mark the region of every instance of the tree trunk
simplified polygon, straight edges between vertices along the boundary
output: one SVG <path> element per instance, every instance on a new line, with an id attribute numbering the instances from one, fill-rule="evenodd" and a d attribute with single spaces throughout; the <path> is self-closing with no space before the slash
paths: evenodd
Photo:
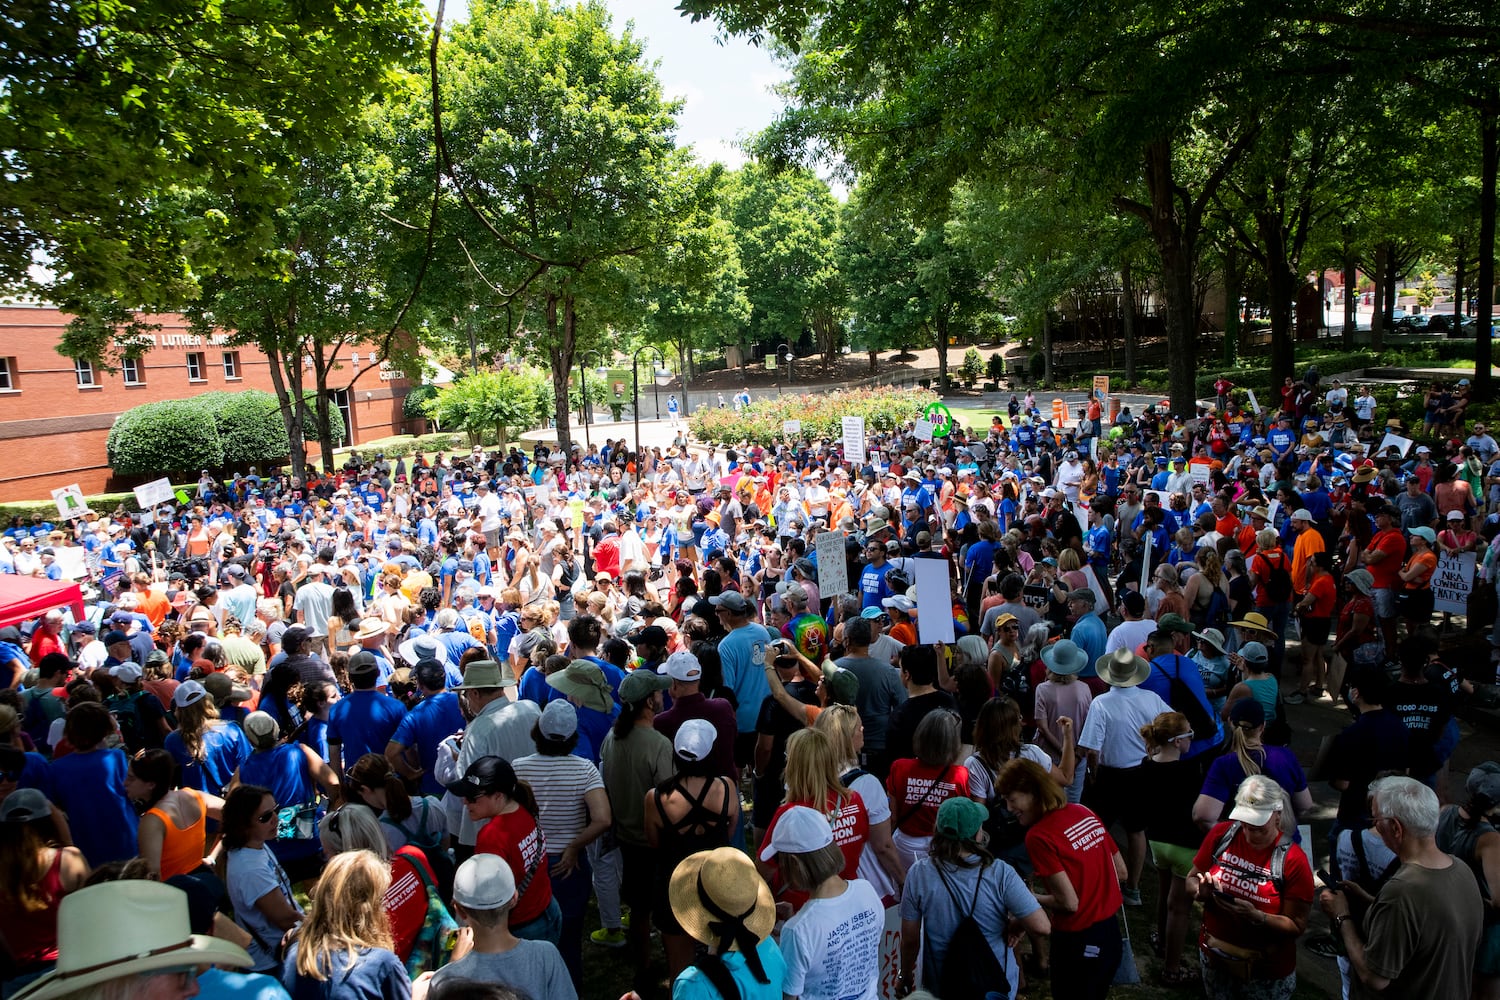
<path id="1" fill-rule="evenodd" d="M 293 397 L 286 372 L 283 368 L 283 355 L 277 348 L 269 347 L 266 351 L 269 369 L 289 443 L 289 457 L 293 478 L 300 484 L 306 482 L 306 450 L 302 422 L 302 407 L 293 405 Z M 293 371 L 300 390 L 300 379 L 295 373 L 295 364 Z M 300 392 L 296 398 L 300 399 Z"/>
<path id="2" fill-rule="evenodd" d="M 1187 230 L 1178 205 L 1179 189 L 1174 176 L 1171 139 L 1164 138 L 1148 145 L 1145 157 L 1145 175 L 1150 198 L 1150 217 L 1148 224 L 1163 265 L 1162 295 L 1167 311 L 1166 324 L 1171 405 L 1174 412 L 1189 415 L 1196 410 L 1195 390 L 1197 325 L 1195 266 L 1196 251 L 1191 234 Z"/>
<path id="3" fill-rule="evenodd" d="M 331 401 L 326 388 L 325 376 L 320 369 L 314 400 L 314 411 L 317 423 L 317 434 L 322 455 L 322 464 L 325 474 L 333 475 L 336 471 L 334 450 L 335 446 L 331 433 L 331 418 L 330 413 Z"/>
<path id="4" fill-rule="evenodd" d="M 933 326 L 936 332 L 936 343 L 938 363 L 938 392 L 942 394 L 948 392 L 949 382 L 948 348 L 947 341 L 947 321 L 940 316 Z"/>
<path id="5" fill-rule="evenodd" d="M 1396 307 L 1398 277 L 1395 265 L 1395 246 L 1387 243 L 1385 290 L 1385 329 L 1394 330 L 1394 311 Z"/>
<path id="6" fill-rule="evenodd" d="M 1470 398 L 1485 401 L 1491 399 L 1492 365 L 1491 327 L 1494 311 L 1494 270 L 1497 193 L 1497 123 L 1495 95 L 1491 94 L 1489 105 L 1481 109 L 1481 172 L 1479 258 L 1477 279 L 1478 307 L 1475 344 L 1475 370 Z"/>
<path id="7" fill-rule="evenodd" d="M 1239 246 L 1232 238 L 1225 249 L 1224 268 L 1224 286 L 1225 302 L 1223 360 L 1226 365 L 1233 365 L 1237 356 L 1241 329 L 1241 317 L 1239 305 L 1242 273 L 1239 263 Z"/>
<path id="8" fill-rule="evenodd" d="M 569 390 L 575 351 L 571 297 L 550 293 L 546 299 L 545 313 L 550 359 L 552 366 L 557 439 L 560 450 L 567 456 L 571 451 Z M 564 314 L 559 322 L 558 311 L 561 304 Z M 586 393 L 581 392 L 586 406 Z"/>
<path id="9" fill-rule="evenodd" d="M 1466 276 L 1465 271 L 1467 249 L 1465 237 L 1461 233 L 1456 239 L 1456 249 L 1453 316 L 1454 331 L 1461 331 L 1463 315 L 1464 292 Z"/>
<path id="10" fill-rule="evenodd" d="M 1054 379 L 1054 361 L 1053 340 L 1050 315 L 1050 309 L 1044 309 L 1042 320 L 1043 349 L 1044 359 L 1044 384 L 1050 387 Z"/>
<path id="11" fill-rule="evenodd" d="M 1383 243 L 1377 247 L 1375 254 L 1375 273 L 1372 277 L 1372 309 L 1370 335 L 1370 345 L 1372 350 L 1379 350 L 1383 347 L 1384 323 L 1384 308 L 1383 303 L 1385 288 L 1385 274 L 1388 268 L 1388 245 Z"/>
<path id="12" fill-rule="evenodd" d="M 1133 386 L 1136 382 L 1137 350 L 1137 340 L 1135 298 L 1131 265 L 1127 259 L 1121 266 L 1121 302 L 1122 332 L 1124 348 L 1124 379 L 1126 387 Z"/>
<path id="13" fill-rule="evenodd" d="M 1271 319 L 1271 384 L 1279 387 L 1287 376 L 1294 376 L 1295 333 L 1293 319 L 1295 298 L 1298 286 L 1298 276 L 1293 273 L 1288 257 L 1288 250 L 1279 216 L 1269 213 L 1256 213 L 1261 245 L 1265 254 L 1265 268 L 1267 276 Z"/>
<path id="14" fill-rule="evenodd" d="M 1342 265 L 1343 271 L 1344 299 L 1343 346 L 1348 349 L 1353 347 L 1357 328 L 1357 318 L 1356 314 L 1358 273 L 1351 238 L 1346 226 L 1344 232 Z"/>
<path id="15" fill-rule="evenodd" d="M 869 368 L 872 374 L 878 371 L 879 353 L 878 349 L 871 349 L 868 351 L 869 363 Z"/>

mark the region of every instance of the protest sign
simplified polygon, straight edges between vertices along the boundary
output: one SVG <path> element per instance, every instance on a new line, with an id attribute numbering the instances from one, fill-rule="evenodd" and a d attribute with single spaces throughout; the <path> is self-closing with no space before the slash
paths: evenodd
<path id="1" fill-rule="evenodd" d="M 914 428 L 914 436 L 919 441 L 930 442 L 933 438 L 933 424 L 925 417 L 920 417 L 915 421 Z"/>
<path id="2" fill-rule="evenodd" d="M 849 588 L 848 569 L 845 554 L 845 540 L 842 532 L 827 531 L 817 534 L 815 544 L 818 566 L 818 590 L 823 597 L 835 598 L 848 592 Z"/>
<path id="3" fill-rule="evenodd" d="M 884 929 L 880 949 L 880 968 L 879 993 L 882 1000 L 895 1000 L 900 994 L 900 980 L 901 922 L 899 905 L 894 905 L 885 909 Z"/>
<path id="4" fill-rule="evenodd" d="M 1105 403 L 1110 391 L 1110 377 L 1105 375 L 1097 375 L 1093 377 L 1093 389 L 1092 394 L 1095 399 L 1099 400 L 1101 404 Z"/>
<path id="5" fill-rule="evenodd" d="M 59 517 L 63 519 L 70 519 L 80 517 L 90 512 L 80 486 L 75 484 L 52 490 L 51 495 L 57 507 Z"/>
<path id="6" fill-rule="evenodd" d="M 911 562 L 916 590 L 918 641 L 924 644 L 940 642 L 952 644 L 956 641 L 953 613 L 952 591 L 947 560 L 917 559 Z"/>
<path id="7" fill-rule="evenodd" d="M 1191 479 L 1194 484 L 1202 483 L 1206 487 L 1211 487 L 1211 467 L 1204 464 L 1189 465 L 1189 471 Z"/>
<path id="8" fill-rule="evenodd" d="M 169 478 L 161 478 L 134 488 L 134 492 L 138 505 L 144 510 L 148 510 L 158 505 L 173 503 L 176 497 Z"/>
<path id="9" fill-rule="evenodd" d="M 1109 611 L 1110 605 L 1103 588 L 1092 566 L 1084 565 L 1082 571 L 1086 578 L 1090 590 L 1094 593 L 1096 601 L 1095 609 L 1101 616 Z"/>
<path id="10" fill-rule="evenodd" d="M 1467 614 L 1469 598 L 1472 592 L 1475 573 L 1476 555 L 1473 551 L 1454 555 L 1441 554 L 1431 581 L 1435 611 L 1456 614 Z"/>
<path id="11" fill-rule="evenodd" d="M 801 434 L 801 422 L 798 418 L 797 420 L 784 420 L 782 429 L 784 437 L 793 437 Z"/>
<path id="12" fill-rule="evenodd" d="M 1023 588 L 1022 601 L 1024 605 L 1040 612 L 1045 612 L 1050 605 L 1050 589 L 1044 586 L 1036 585 L 1028 585 Z"/>
<path id="13" fill-rule="evenodd" d="M 64 579 L 71 580 L 80 580 L 85 579 L 90 575 L 86 559 L 86 550 L 80 546 L 65 546 L 55 549 L 56 562 Z"/>
<path id="14" fill-rule="evenodd" d="M 864 464 L 866 460 L 865 425 L 863 416 L 843 416 L 842 421 L 843 443 L 843 456 L 845 461 L 854 464 Z"/>
<path id="15" fill-rule="evenodd" d="M 1387 431 L 1376 450 L 1376 455 L 1384 455 L 1390 447 L 1398 448 L 1400 456 L 1404 458 L 1414 444 L 1413 440 L 1391 433 Z"/>
<path id="16" fill-rule="evenodd" d="M 1148 589 L 1150 578 L 1152 561 L 1151 557 L 1154 543 L 1154 535 L 1149 532 L 1143 532 L 1143 545 L 1142 564 L 1139 585 L 1139 592 L 1144 598 Z"/>
<path id="17" fill-rule="evenodd" d="M 1248 399 L 1255 415 L 1260 416 L 1262 409 L 1253 391 L 1254 390 L 1246 390 Z"/>

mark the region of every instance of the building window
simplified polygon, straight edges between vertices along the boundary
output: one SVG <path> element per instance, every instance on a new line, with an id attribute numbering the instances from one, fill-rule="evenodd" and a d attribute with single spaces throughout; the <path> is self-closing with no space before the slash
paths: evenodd
<path id="1" fill-rule="evenodd" d="M 204 355 L 201 353 L 188 353 L 186 356 L 188 375 L 190 382 L 204 381 Z"/>
<path id="2" fill-rule="evenodd" d="M 75 358 L 75 374 L 78 388 L 91 388 L 96 386 L 94 367 L 89 360 L 82 358 Z"/>
<path id="3" fill-rule="evenodd" d="M 11 357 L 0 357 L 0 391 L 17 391 L 16 376 L 16 368 L 15 359 Z"/>
<path id="4" fill-rule="evenodd" d="M 123 358 L 122 363 L 122 373 L 124 384 L 128 386 L 144 385 L 143 368 L 140 359 L 134 358 Z"/>
<path id="5" fill-rule="evenodd" d="M 240 377 L 239 370 L 239 356 L 238 352 L 222 352 L 224 375 L 226 379 L 237 379 Z"/>

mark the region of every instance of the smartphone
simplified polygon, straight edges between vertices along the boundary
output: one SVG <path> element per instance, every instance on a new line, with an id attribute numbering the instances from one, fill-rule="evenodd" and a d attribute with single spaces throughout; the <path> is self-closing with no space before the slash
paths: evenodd
<path id="1" fill-rule="evenodd" d="M 1315 875 L 1321 885 L 1324 887 L 1332 889 L 1338 889 L 1341 883 L 1333 877 L 1330 873 L 1323 869 L 1316 869 Z"/>

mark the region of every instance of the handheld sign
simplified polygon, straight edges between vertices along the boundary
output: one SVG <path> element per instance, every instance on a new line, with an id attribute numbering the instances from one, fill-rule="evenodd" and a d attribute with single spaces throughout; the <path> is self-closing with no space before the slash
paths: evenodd
<path id="1" fill-rule="evenodd" d="M 956 637 L 953 616 L 953 602 L 947 560 L 917 559 L 912 564 L 916 594 L 918 639 L 922 643 L 955 643 Z"/>
<path id="2" fill-rule="evenodd" d="M 52 490 L 51 495 L 57 507 L 59 517 L 63 519 L 71 519 L 83 516 L 91 512 L 82 493 L 80 485 L 75 483 L 67 486 Z"/>
<path id="3" fill-rule="evenodd" d="M 847 593 L 849 589 L 848 569 L 845 554 L 845 542 L 843 532 L 823 531 L 816 536 L 815 544 L 818 564 L 818 588 L 821 596 L 834 597 Z"/>
<path id="4" fill-rule="evenodd" d="M 1431 579 L 1435 611 L 1455 614 L 1467 614 L 1469 598 L 1473 590 L 1476 561 L 1476 552 L 1465 552 L 1455 555 L 1442 554 L 1439 558 L 1438 566 Z"/>
<path id="5" fill-rule="evenodd" d="M 844 460 L 852 464 L 863 465 L 866 460 L 865 425 L 863 416 L 843 416 L 842 422 Z"/>

